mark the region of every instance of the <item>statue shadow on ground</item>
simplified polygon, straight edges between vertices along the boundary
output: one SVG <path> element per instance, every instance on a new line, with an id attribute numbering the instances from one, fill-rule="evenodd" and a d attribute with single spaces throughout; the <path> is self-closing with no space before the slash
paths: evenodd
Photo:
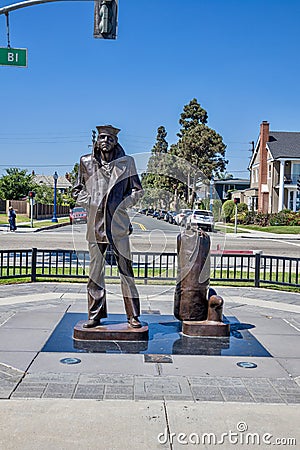
<path id="1" fill-rule="evenodd" d="M 78 321 L 86 318 L 86 314 L 78 313 L 66 313 L 57 326 L 42 349 L 42 352 L 98 353 L 133 354 L 198 355 L 243 356 L 260 356 L 269 357 L 271 356 L 255 337 L 250 332 L 254 325 L 246 323 L 241 323 L 233 316 L 224 318 L 224 322 L 230 323 L 231 330 L 231 334 L 229 338 L 197 337 L 184 336 L 181 331 L 183 324 L 171 315 L 161 315 L 157 314 L 140 316 L 144 322 L 148 322 L 149 332 L 149 340 L 132 342 L 128 341 L 77 341 L 73 340 L 72 335 L 73 327 Z M 108 320 L 114 323 L 124 320 L 124 315 L 120 314 L 110 314 Z"/>

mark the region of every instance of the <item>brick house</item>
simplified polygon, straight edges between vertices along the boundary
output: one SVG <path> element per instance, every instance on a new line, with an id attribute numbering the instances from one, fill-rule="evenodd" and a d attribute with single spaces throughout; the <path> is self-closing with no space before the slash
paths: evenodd
<path id="1" fill-rule="evenodd" d="M 263 121 L 260 126 L 260 133 L 249 165 L 250 175 L 250 188 L 244 191 L 245 201 L 251 209 L 266 213 L 275 213 L 287 208 L 295 212 L 300 210 L 300 193 L 297 189 L 297 181 L 300 176 L 300 132 L 269 131 L 269 122 Z"/>

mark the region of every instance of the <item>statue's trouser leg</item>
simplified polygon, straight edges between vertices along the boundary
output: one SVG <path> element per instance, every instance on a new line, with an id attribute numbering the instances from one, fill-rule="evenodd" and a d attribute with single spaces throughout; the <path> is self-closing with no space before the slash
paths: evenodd
<path id="1" fill-rule="evenodd" d="M 127 236 L 126 237 L 118 241 L 113 244 L 113 250 L 117 263 L 120 275 L 121 284 L 121 288 L 123 296 L 125 309 L 128 318 L 131 317 L 138 317 L 140 314 L 140 306 L 139 295 L 135 284 L 131 258 L 129 240 Z"/>
<path id="2" fill-rule="evenodd" d="M 100 321 L 101 318 L 107 317 L 106 297 L 105 282 L 105 253 L 107 248 L 107 244 L 89 243 L 90 265 L 89 278 L 87 286 L 88 298 L 88 316 L 89 320 Z"/>

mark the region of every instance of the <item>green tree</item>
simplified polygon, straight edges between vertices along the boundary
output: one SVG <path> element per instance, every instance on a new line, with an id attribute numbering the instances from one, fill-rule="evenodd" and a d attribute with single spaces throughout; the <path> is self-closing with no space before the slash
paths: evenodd
<path id="1" fill-rule="evenodd" d="M 160 126 L 157 130 L 157 134 L 156 141 L 152 149 L 152 153 L 155 155 L 163 154 L 168 152 L 168 142 L 166 141 L 167 133 L 164 126 Z"/>
<path id="2" fill-rule="evenodd" d="M 173 150 L 176 155 L 188 161 L 202 172 L 205 177 L 211 179 L 212 175 L 216 176 L 225 170 L 226 164 L 229 162 L 225 160 L 225 151 L 226 147 L 221 136 L 217 132 L 206 125 L 208 116 L 206 111 L 200 105 L 195 98 L 189 104 L 184 106 L 184 110 L 179 121 L 181 125 L 180 133 L 178 135 L 180 139 Z"/>
<path id="3" fill-rule="evenodd" d="M 77 181 L 78 177 L 79 165 L 80 164 L 76 162 L 74 165 L 73 169 L 68 173 L 66 173 L 66 177 L 68 181 L 70 181 L 73 186 L 74 186 Z"/>
<path id="4" fill-rule="evenodd" d="M 233 175 L 229 173 L 226 171 L 224 172 L 220 172 L 216 178 L 216 180 L 228 180 L 233 179 Z"/>
<path id="5" fill-rule="evenodd" d="M 51 187 L 44 184 L 36 184 L 32 187 L 35 193 L 35 201 L 36 203 L 40 203 L 46 205 L 53 205 L 54 203 L 54 189 Z M 57 189 L 57 204 L 60 205 L 64 204 L 63 195 Z"/>
<path id="6" fill-rule="evenodd" d="M 151 155 L 147 165 L 147 172 L 142 175 L 142 184 L 145 191 L 144 198 L 144 204 L 148 202 L 148 206 L 153 205 L 159 208 L 169 208 L 171 199 L 170 190 L 172 191 L 171 181 L 168 176 L 170 169 L 168 166 L 168 143 L 166 140 L 167 133 L 164 126 L 160 126 L 157 131 L 156 141 L 151 151 Z"/>
<path id="7" fill-rule="evenodd" d="M 222 208 L 223 214 L 227 222 L 234 216 L 235 212 L 235 204 L 233 200 L 228 200 L 224 202 Z"/>
<path id="8" fill-rule="evenodd" d="M 73 168 L 70 173 L 66 173 L 66 176 L 67 180 L 71 182 L 72 186 L 69 188 L 67 190 L 62 196 L 62 204 L 67 205 L 71 208 L 72 208 L 76 205 L 76 201 L 74 199 L 72 195 L 72 189 L 73 187 L 76 183 L 78 179 L 79 163 L 75 163 Z"/>
<path id="9" fill-rule="evenodd" d="M 193 206 L 197 184 L 205 182 L 225 171 L 226 164 L 229 162 L 225 160 L 225 151 L 226 147 L 221 136 L 207 125 L 208 115 L 195 98 L 188 104 L 184 106 L 179 122 L 181 126 L 180 132 L 178 133 L 179 141 L 171 147 L 171 152 L 175 155 L 190 163 L 192 168 L 187 175 L 186 198 L 191 207 Z"/>
<path id="10" fill-rule="evenodd" d="M 33 175 L 27 173 L 26 169 L 22 170 L 18 168 L 6 168 L 6 174 L 0 178 L 0 197 L 5 200 L 18 200 L 22 198 L 27 196 L 29 191 L 33 189 L 34 185 L 33 180 Z"/>
<path id="11" fill-rule="evenodd" d="M 208 119 L 207 113 L 201 106 L 198 102 L 196 98 L 193 98 L 189 104 L 184 106 L 183 111 L 180 117 L 179 124 L 181 125 L 181 129 L 178 135 L 180 138 L 187 132 L 191 129 L 196 127 L 199 123 L 206 124 Z"/>

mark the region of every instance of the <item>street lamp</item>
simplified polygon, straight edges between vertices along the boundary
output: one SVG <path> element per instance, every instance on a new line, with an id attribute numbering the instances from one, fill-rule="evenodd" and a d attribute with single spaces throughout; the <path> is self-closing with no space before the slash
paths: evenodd
<path id="1" fill-rule="evenodd" d="M 53 222 L 57 223 L 58 221 L 56 214 L 57 196 L 57 185 L 58 175 L 56 171 L 55 172 L 53 175 L 54 185 L 54 209 L 53 213 L 52 222 Z"/>

